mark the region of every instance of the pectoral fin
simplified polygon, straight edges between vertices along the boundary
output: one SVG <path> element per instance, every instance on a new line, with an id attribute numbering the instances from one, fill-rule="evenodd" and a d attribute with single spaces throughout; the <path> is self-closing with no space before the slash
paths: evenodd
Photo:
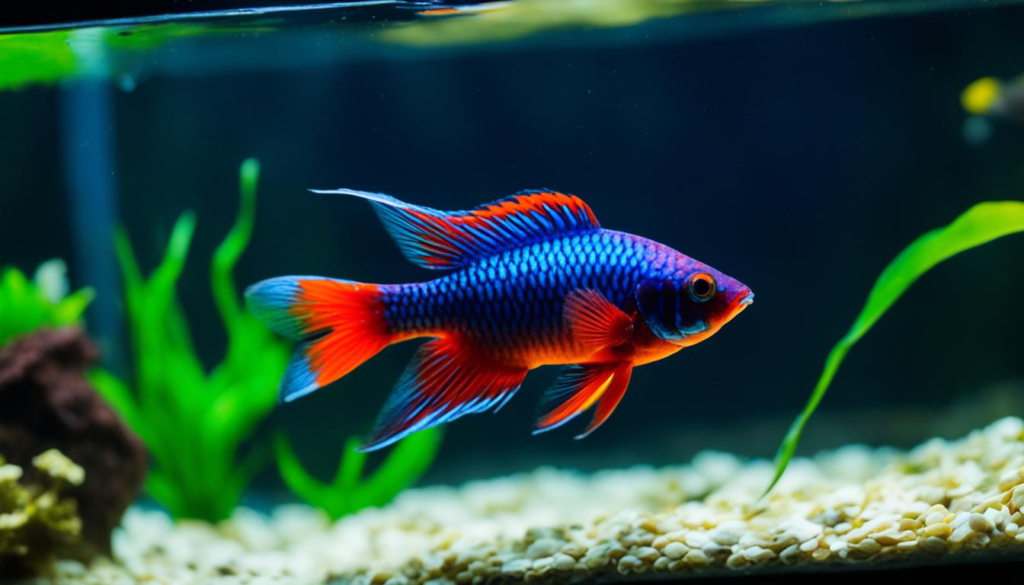
<path id="1" fill-rule="evenodd" d="M 566 323 L 575 338 L 580 342 L 596 351 L 603 348 L 621 345 L 630 339 L 633 331 L 632 319 L 599 292 L 591 289 L 581 289 L 573 291 L 567 295 L 564 307 L 563 314 Z"/>

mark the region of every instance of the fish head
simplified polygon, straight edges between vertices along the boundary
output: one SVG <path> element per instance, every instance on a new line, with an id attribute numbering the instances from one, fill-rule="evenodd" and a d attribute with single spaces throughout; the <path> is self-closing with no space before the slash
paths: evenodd
<path id="1" fill-rule="evenodd" d="M 752 303 L 754 296 L 750 288 L 735 279 L 699 262 L 687 258 L 687 262 L 681 263 L 683 267 L 666 276 L 646 279 L 639 283 L 635 290 L 637 306 L 647 326 L 658 337 L 676 345 L 689 346 L 708 338 Z"/>

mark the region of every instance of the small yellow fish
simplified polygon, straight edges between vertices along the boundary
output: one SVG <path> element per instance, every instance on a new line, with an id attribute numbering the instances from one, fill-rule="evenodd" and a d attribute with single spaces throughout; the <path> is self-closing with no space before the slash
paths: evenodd
<path id="1" fill-rule="evenodd" d="M 990 116 L 1008 118 L 1024 121 L 1024 74 L 1009 81 L 1003 81 L 993 77 L 983 77 L 973 82 L 964 89 L 961 95 L 961 102 L 964 110 L 973 115 L 980 116 Z"/>

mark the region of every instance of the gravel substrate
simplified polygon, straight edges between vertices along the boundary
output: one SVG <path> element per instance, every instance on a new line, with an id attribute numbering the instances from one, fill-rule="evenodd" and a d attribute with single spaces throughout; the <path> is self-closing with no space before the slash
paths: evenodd
<path id="1" fill-rule="evenodd" d="M 59 564 L 57 581 L 64 583 L 347 583 L 396 585 L 528 581 L 570 582 L 595 579 L 652 579 L 684 575 L 850 565 L 893 561 L 932 562 L 966 557 L 969 551 L 1001 551 L 1024 559 L 1024 421 L 1006 417 L 957 441 L 931 440 L 908 452 L 854 446 L 794 461 L 782 482 L 768 498 L 758 499 L 773 471 L 764 460 L 746 463 L 731 455 L 705 452 L 687 466 L 659 469 L 641 467 L 588 475 L 543 468 L 532 473 L 469 483 L 458 488 L 438 487 L 410 490 L 385 509 L 366 511 L 331 525 L 314 510 L 300 506 L 281 506 L 270 517 L 245 509 L 218 527 L 197 523 L 172 524 L 161 512 L 132 510 L 115 538 L 116 562 L 100 561 L 87 568 L 71 561 Z"/>

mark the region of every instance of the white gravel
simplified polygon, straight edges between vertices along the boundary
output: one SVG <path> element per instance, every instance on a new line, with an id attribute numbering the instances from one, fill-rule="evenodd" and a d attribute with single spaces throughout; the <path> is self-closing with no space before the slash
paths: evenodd
<path id="1" fill-rule="evenodd" d="M 498 580 L 577 581 L 598 575 L 673 574 L 817 563 L 861 563 L 896 559 L 923 560 L 975 550 L 1000 548 L 1024 553 L 1024 421 L 1007 417 L 958 441 L 931 440 L 908 452 L 852 446 L 793 462 L 783 481 L 767 499 L 757 499 L 773 472 L 768 461 L 745 462 L 723 453 L 702 453 L 688 466 L 659 469 L 642 467 L 587 475 L 549 469 L 462 485 L 408 490 L 387 508 L 362 512 L 331 525 L 317 511 L 294 505 L 278 507 L 269 517 L 241 508 L 231 520 L 216 527 L 200 523 L 172 524 L 162 513 L 132 509 L 115 537 L 116 561 L 97 561 L 88 568 L 72 561 L 60 563 L 54 583 L 317 584 L 332 581 L 362 584 L 479 584 Z"/>

